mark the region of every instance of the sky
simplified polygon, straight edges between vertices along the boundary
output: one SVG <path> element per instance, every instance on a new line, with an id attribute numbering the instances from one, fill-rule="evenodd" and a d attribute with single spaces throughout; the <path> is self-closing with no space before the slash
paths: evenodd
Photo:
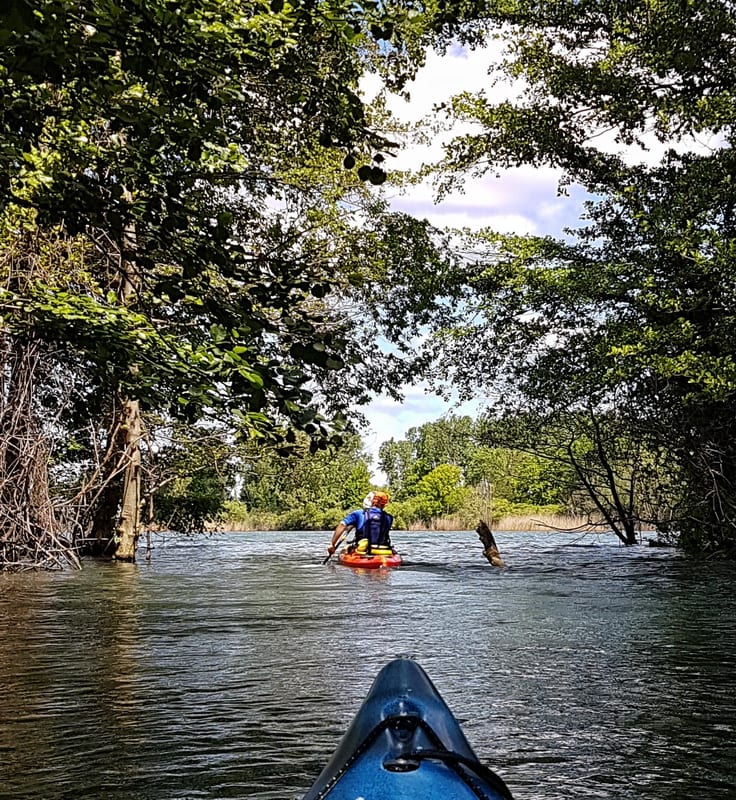
<path id="1" fill-rule="evenodd" d="M 564 226 L 576 225 L 582 209 L 583 195 L 557 196 L 559 173 L 553 169 L 519 168 L 464 181 L 464 190 L 445 197 L 441 203 L 435 203 L 431 185 L 413 187 L 404 194 L 388 194 L 392 208 L 426 220 L 438 227 L 466 228 L 475 229 L 489 227 L 500 232 L 561 236 Z M 433 105 L 461 91 L 475 91 L 488 86 L 488 65 L 495 56 L 493 50 L 464 51 L 458 48 L 442 56 L 430 53 L 426 64 L 409 88 L 410 101 L 395 97 L 389 104 L 390 110 L 403 121 L 415 121 L 432 111 Z M 483 404 L 481 399 L 462 404 L 442 400 L 425 385 L 404 387 L 405 401 L 398 403 L 386 397 L 379 397 L 361 410 L 371 427 L 363 433 L 363 439 L 373 458 L 374 480 L 380 483 L 386 478 L 377 468 L 379 447 L 385 441 L 403 439 L 409 429 L 438 419 L 447 413 L 477 415 Z M 406 147 L 387 163 L 388 170 L 416 168 L 442 155 L 440 143 L 436 142 L 433 147 Z M 362 88 L 367 98 L 378 89 L 377 78 L 367 78 Z M 514 86 L 487 92 L 492 97 L 515 94 Z"/>

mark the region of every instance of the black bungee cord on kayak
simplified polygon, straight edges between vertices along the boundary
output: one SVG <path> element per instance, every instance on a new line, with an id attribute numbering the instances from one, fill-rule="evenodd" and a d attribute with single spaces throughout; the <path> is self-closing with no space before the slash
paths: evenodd
<path id="1" fill-rule="evenodd" d="M 391 772 L 408 772 L 418 769 L 423 760 L 440 760 L 455 771 L 458 775 L 480 800 L 489 800 L 489 794 L 473 780 L 473 775 L 488 784 L 494 792 L 506 800 L 514 800 L 510 790 L 499 775 L 476 759 L 469 758 L 446 748 L 430 725 L 418 715 L 410 714 L 401 714 L 387 717 L 374 727 L 328 784 L 317 797 L 326 797 L 337 782 L 386 729 L 390 729 L 401 736 L 405 735 L 408 743 L 417 727 L 421 729 L 436 747 L 401 751 L 394 757 L 383 762 L 383 768 Z"/>
<path id="2" fill-rule="evenodd" d="M 396 761 L 418 762 L 425 760 L 439 760 L 453 767 L 459 764 L 469 769 L 488 784 L 507 800 L 513 800 L 512 794 L 500 776 L 488 767 L 479 761 L 472 759 L 450 750 L 444 748 L 440 749 L 421 749 L 410 751 Z M 391 769 L 390 762 L 383 764 L 387 769 Z M 486 797 L 485 794 L 480 793 L 478 797 Z M 477 787 L 472 787 L 474 791 L 478 792 Z"/>

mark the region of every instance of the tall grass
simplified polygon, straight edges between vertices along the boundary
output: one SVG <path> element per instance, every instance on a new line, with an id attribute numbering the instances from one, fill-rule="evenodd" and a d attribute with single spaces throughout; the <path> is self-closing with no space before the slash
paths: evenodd
<path id="1" fill-rule="evenodd" d="M 541 531 L 560 532 L 599 530 L 605 526 L 591 524 L 587 517 L 571 515 L 553 514 L 540 514 L 536 515 L 507 515 L 490 524 L 490 520 L 486 520 L 494 531 Z M 267 513 L 250 513 L 226 519 L 216 525 L 210 526 L 208 530 L 215 530 L 235 532 L 246 532 L 276 530 L 284 529 L 283 520 L 278 515 Z M 463 515 L 442 517 L 435 520 L 428 526 L 420 522 L 413 522 L 405 528 L 413 532 L 426 530 L 441 531 L 473 530 L 480 520 L 480 517 L 473 522 Z"/>
<path id="2" fill-rule="evenodd" d="M 592 524 L 588 516 L 570 515 L 556 515 L 542 514 L 528 517 L 510 516 L 502 517 L 493 527 L 498 530 L 535 530 L 570 531 L 601 530 L 602 523 Z"/>
<path id="3" fill-rule="evenodd" d="M 597 530 L 602 526 L 591 524 L 588 517 L 570 515 L 541 514 L 537 515 L 510 515 L 504 516 L 490 526 L 493 530 L 512 531 L 574 531 Z M 435 520 L 429 528 L 421 523 L 413 523 L 408 526 L 408 530 L 433 530 L 442 531 L 465 530 L 469 527 L 467 517 L 448 516 Z M 491 520 L 486 520 L 489 525 Z"/>

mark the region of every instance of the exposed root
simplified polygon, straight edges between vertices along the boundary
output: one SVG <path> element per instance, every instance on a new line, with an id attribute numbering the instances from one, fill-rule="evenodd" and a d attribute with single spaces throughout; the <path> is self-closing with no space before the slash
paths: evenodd
<path id="1" fill-rule="evenodd" d="M 61 533 L 50 494 L 48 468 L 49 448 L 34 406 L 34 381 L 40 366 L 40 346 L 29 339 L 24 341 L 7 337 L 0 342 L 0 362 L 4 367 L 0 390 L 0 570 L 13 571 L 62 569 L 70 565 L 80 566 L 72 541 Z"/>

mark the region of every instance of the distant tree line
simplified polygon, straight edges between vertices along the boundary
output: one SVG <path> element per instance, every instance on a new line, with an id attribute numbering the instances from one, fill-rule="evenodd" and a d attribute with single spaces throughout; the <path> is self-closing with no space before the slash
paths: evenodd
<path id="1" fill-rule="evenodd" d="M 303 530 L 332 528 L 351 509 L 358 508 L 369 489 L 388 489 L 396 528 L 446 526 L 448 521 L 463 529 L 474 527 L 480 518 L 493 522 L 510 515 L 538 516 L 573 515 L 592 528 L 611 530 L 626 544 L 637 543 L 642 529 L 666 531 L 673 497 L 665 495 L 665 472 L 637 440 L 619 441 L 617 454 L 602 462 L 595 439 L 581 434 L 574 443 L 551 438 L 548 430 L 541 439 L 526 417 L 506 421 L 450 415 L 408 430 L 406 439 L 382 442 L 377 466 L 386 476 L 386 485 L 378 486 L 371 480 L 371 459 L 357 434 L 346 436 L 339 447 L 310 453 L 306 437 L 289 456 L 251 446 L 230 448 L 227 468 L 208 462 L 199 476 L 180 477 L 159 491 L 158 506 L 160 523 L 179 531 L 198 530 L 218 524 L 229 528 Z"/>

